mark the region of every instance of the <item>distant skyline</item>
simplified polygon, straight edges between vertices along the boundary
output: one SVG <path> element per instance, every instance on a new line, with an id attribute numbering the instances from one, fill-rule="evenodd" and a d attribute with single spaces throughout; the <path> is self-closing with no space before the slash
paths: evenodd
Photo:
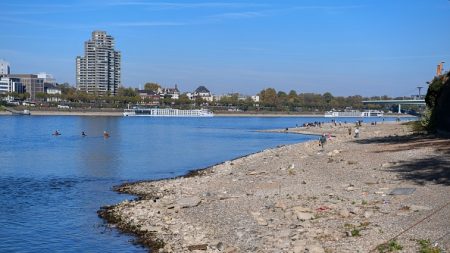
<path id="1" fill-rule="evenodd" d="M 425 1 L 421 0 L 293 0 L 223 1 L 206 0 L 202 1 L 98 0 L 64 1 L 48 0 L 2 0 L 2 14 L 0 18 L 0 58 L 11 63 L 11 73 L 31 73 L 46 72 L 53 75 L 60 82 L 75 84 L 75 57 L 83 54 L 84 42 L 88 40 L 93 30 L 105 30 L 115 38 L 116 47 L 122 54 L 122 85 L 142 88 L 145 82 L 156 82 L 168 87 L 177 84 L 182 91 L 191 91 L 202 84 L 215 93 L 238 92 L 251 95 L 271 86 L 277 90 L 321 93 L 330 92 L 334 95 L 393 96 L 406 96 L 418 93 L 417 86 L 424 86 L 434 76 L 437 64 L 444 60 L 444 70 L 448 70 L 450 65 L 450 34 L 447 30 L 450 23 L 450 0 Z"/>

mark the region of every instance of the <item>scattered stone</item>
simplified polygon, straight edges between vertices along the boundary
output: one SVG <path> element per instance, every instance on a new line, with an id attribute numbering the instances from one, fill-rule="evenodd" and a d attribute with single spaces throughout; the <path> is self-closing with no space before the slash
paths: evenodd
<path id="1" fill-rule="evenodd" d="M 196 245 L 192 245 L 188 246 L 188 250 L 192 251 L 197 250 L 202 250 L 204 251 L 208 249 L 208 244 L 200 244 Z"/>
<path id="2" fill-rule="evenodd" d="M 417 188 L 396 188 L 390 192 L 390 195 L 409 195 L 413 193 L 416 189 Z"/>
<path id="3" fill-rule="evenodd" d="M 306 220 L 310 220 L 314 218 L 314 215 L 310 212 L 312 212 L 311 209 L 302 207 L 300 206 L 295 206 L 297 207 L 293 207 L 292 210 L 296 216 L 298 220 L 304 221 Z"/>
<path id="4" fill-rule="evenodd" d="M 121 192 L 137 194 L 139 198 L 108 208 L 114 208 L 112 220 L 117 222 L 116 227 L 122 229 L 123 223 L 131 229 L 126 231 L 140 235 L 139 241 L 153 243 L 154 252 L 230 253 L 251 252 L 298 252 L 305 253 L 362 252 L 375 247 L 377 242 L 395 232 L 393 228 L 408 227 L 411 222 L 407 215 L 418 219 L 427 213 L 415 214 L 411 212 L 425 211 L 440 205 L 436 200 L 445 201 L 445 185 L 431 184 L 416 188 L 418 192 L 413 199 L 406 197 L 382 197 L 396 186 L 411 186 L 399 172 L 380 168 L 383 163 L 401 158 L 407 164 L 411 158 L 420 159 L 426 152 L 419 148 L 409 149 L 394 149 L 399 142 L 368 143 L 362 144 L 347 134 L 348 125 L 341 128 L 337 126 L 332 130 L 345 132 L 344 139 L 340 134 L 326 145 L 327 153 L 316 154 L 320 148 L 316 142 L 294 145 L 277 149 L 271 149 L 206 169 L 193 178 L 178 177 L 174 179 L 128 184 Z M 410 244 L 402 242 L 406 252 L 413 252 L 418 246 L 407 233 L 403 239 Z M 438 229 L 448 227 L 445 218 L 438 221 L 428 220 Z M 363 129 L 362 140 L 369 137 L 371 129 Z M 351 236 L 354 230 L 365 231 L 361 237 Z M 310 131 L 326 132 L 329 130 L 311 127 Z M 390 131 L 381 131 L 379 138 L 386 138 L 381 135 Z M 426 198 L 431 194 L 441 194 L 432 198 Z M 432 146 L 426 146 L 427 150 L 433 150 Z M 411 201 L 422 205 L 410 205 Z M 417 229 L 414 235 L 418 235 L 421 231 Z M 400 205 L 409 205 L 400 210 Z"/>
<path id="5" fill-rule="evenodd" d="M 350 186 L 345 189 L 348 191 L 354 191 L 356 188 L 352 186 Z"/>
<path id="6" fill-rule="evenodd" d="M 261 218 L 261 213 L 259 212 L 251 212 L 251 214 L 255 220 L 258 224 L 259 225 L 263 226 L 267 226 L 268 224 L 266 220 L 262 217 Z"/>
<path id="7" fill-rule="evenodd" d="M 415 212 L 420 211 L 425 211 L 433 209 L 431 208 L 426 206 L 414 205 L 410 205 L 409 207 L 411 211 Z"/>
<path id="8" fill-rule="evenodd" d="M 262 173 L 257 171 L 252 171 L 246 174 L 249 175 L 257 175 Z"/>
<path id="9" fill-rule="evenodd" d="M 283 201 L 278 201 L 276 202 L 274 207 L 277 208 L 281 208 L 279 209 L 286 210 L 287 208 L 287 206 L 285 202 Z"/>
<path id="10" fill-rule="evenodd" d="M 366 219 L 372 217 L 373 216 L 373 212 L 371 211 L 365 211 L 363 215 Z"/>
<path id="11" fill-rule="evenodd" d="M 199 197 L 195 196 L 191 197 L 187 197 L 180 199 L 176 202 L 178 206 L 180 206 L 182 208 L 188 208 L 198 206 L 200 204 L 201 200 Z"/>
<path id="12" fill-rule="evenodd" d="M 348 211 L 352 214 L 356 214 L 357 215 L 361 213 L 361 209 L 358 207 L 353 207 Z"/>
<path id="13" fill-rule="evenodd" d="M 224 244 L 222 242 L 218 242 L 215 247 L 217 248 L 215 249 L 219 249 L 217 250 L 222 251 L 224 248 Z"/>
<path id="14" fill-rule="evenodd" d="M 325 253 L 325 251 L 323 247 L 318 244 L 314 244 L 312 245 L 308 245 L 307 248 L 306 247 L 308 253 Z"/>
<path id="15" fill-rule="evenodd" d="M 346 209 L 342 209 L 339 213 L 339 214 L 341 217 L 346 218 L 350 216 L 350 212 Z"/>

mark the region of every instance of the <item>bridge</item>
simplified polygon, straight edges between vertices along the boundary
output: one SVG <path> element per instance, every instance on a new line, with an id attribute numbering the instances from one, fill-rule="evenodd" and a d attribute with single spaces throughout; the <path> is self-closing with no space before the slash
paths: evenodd
<path id="1" fill-rule="evenodd" d="M 364 105 L 365 104 L 398 104 L 398 113 L 401 113 L 401 105 L 426 105 L 425 100 L 423 99 L 406 99 L 402 100 L 370 100 L 362 101 Z"/>

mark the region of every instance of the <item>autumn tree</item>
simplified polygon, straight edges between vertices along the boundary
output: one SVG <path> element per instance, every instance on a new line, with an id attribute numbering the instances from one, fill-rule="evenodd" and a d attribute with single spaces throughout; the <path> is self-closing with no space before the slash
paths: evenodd
<path id="1" fill-rule="evenodd" d="M 268 88 L 263 90 L 259 93 L 260 97 L 261 104 L 268 107 L 275 107 L 277 104 L 277 94 L 275 89 L 271 88 Z"/>
<path id="2" fill-rule="evenodd" d="M 162 87 L 157 83 L 149 82 L 144 85 L 144 89 L 147 90 L 155 92 L 156 92 Z"/>

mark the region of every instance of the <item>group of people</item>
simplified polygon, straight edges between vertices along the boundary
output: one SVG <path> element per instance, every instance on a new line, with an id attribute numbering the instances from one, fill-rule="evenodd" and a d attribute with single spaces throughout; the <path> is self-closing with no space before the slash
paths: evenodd
<path id="1" fill-rule="evenodd" d="M 110 135 L 107 131 L 103 131 L 103 137 L 105 138 L 109 138 L 110 136 Z M 59 130 L 55 130 L 55 132 L 51 135 L 56 136 L 62 135 L 61 134 Z M 84 130 L 83 132 L 82 130 L 81 135 L 82 137 L 86 137 L 87 135 Z"/>
<path id="2" fill-rule="evenodd" d="M 322 127 L 322 126 L 324 123 L 316 121 L 314 122 L 305 123 L 301 126 L 306 127 Z"/>
<path id="3" fill-rule="evenodd" d="M 338 126 L 336 125 L 342 126 L 342 124 L 339 120 L 338 123 L 334 118 L 333 120 L 332 118 L 331 123 L 335 125 L 333 126 Z M 346 125 L 346 122 L 345 123 Z"/>
<path id="4" fill-rule="evenodd" d="M 354 134 L 354 138 L 359 138 L 359 135 L 360 131 L 358 126 L 357 126 L 354 131 L 355 135 Z M 350 126 L 348 129 L 348 135 L 351 135 L 352 133 L 352 129 Z"/>
<path id="5" fill-rule="evenodd" d="M 325 145 L 327 141 L 331 139 L 331 135 L 329 132 L 327 136 L 327 134 L 322 134 L 319 139 L 319 145 L 322 149 L 323 150 Z M 356 122 L 356 127 L 354 131 L 354 138 L 359 138 L 360 132 L 359 126 L 362 126 L 362 120 L 361 122 L 360 120 Z M 348 127 L 348 134 L 349 136 L 352 135 L 352 127 Z M 334 124 L 338 124 L 339 123 L 333 122 Z"/>

